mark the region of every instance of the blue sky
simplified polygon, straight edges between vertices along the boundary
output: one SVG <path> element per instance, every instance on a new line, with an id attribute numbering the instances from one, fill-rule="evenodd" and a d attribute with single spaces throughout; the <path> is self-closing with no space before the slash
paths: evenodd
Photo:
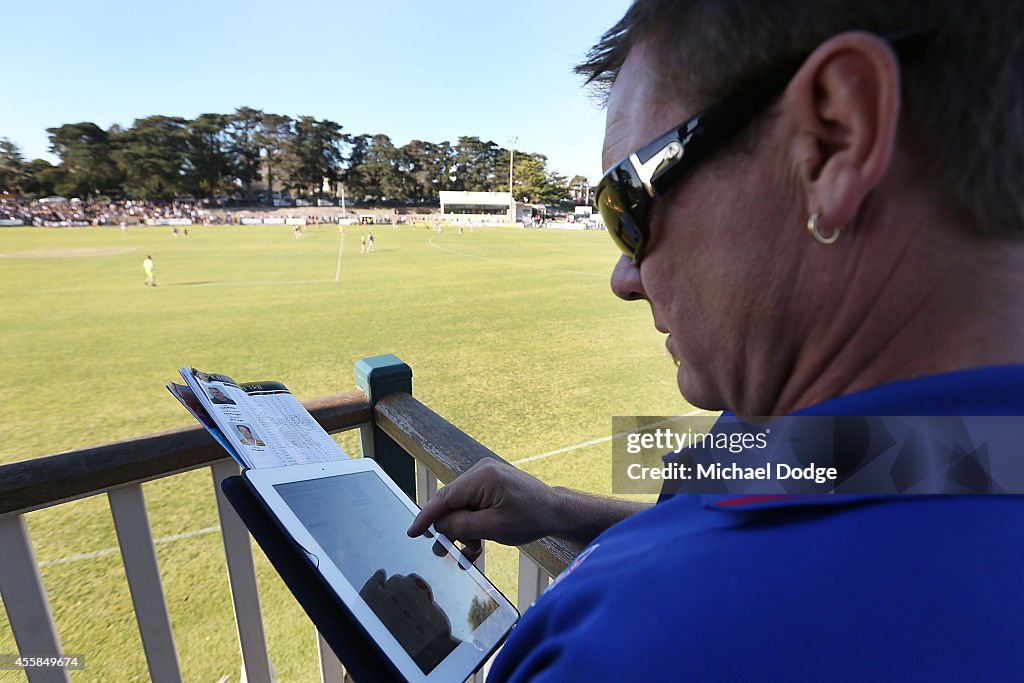
<path id="1" fill-rule="evenodd" d="M 336 2 L 245 0 L 183 0 L 175 3 L 140 0 L 38 1 L 15 0 L 4 9 L 5 68 L 0 72 L 7 100 L 0 112 L 0 135 L 17 143 L 27 158 L 50 158 L 45 127 L 90 120 L 104 128 L 154 114 L 193 117 L 204 112 L 226 113 L 245 105 L 275 113 L 330 118 L 352 133 L 385 133 L 399 146 L 415 138 L 438 142 L 472 134 L 506 147 L 511 137 L 518 137 L 517 149 L 547 154 L 552 168 L 566 175 L 582 174 L 598 180 L 604 115 L 570 70 L 595 40 L 627 10 L 630 0 L 523 0 L 511 3 L 465 0 L 347 0 Z"/>

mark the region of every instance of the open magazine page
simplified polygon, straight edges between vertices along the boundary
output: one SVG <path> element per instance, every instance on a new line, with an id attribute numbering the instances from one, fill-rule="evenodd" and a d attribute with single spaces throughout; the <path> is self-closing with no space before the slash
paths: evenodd
<path id="1" fill-rule="evenodd" d="M 171 383 L 167 383 L 167 388 L 182 404 L 210 433 L 219 444 L 244 468 L 251 468 L 251 464 L 238 452 L 224 436 L 220 429 L 211 417 L 191 388 L 187 386 Z"/>
<path id="2" fill-rule="evenodd" d="M 184 368 L 180 372 L 232 447 L 251 468 L 273 467 L 343 459 L 348 457 L 282 384 L 266 383 L 254 385 L 256 389 L 251 396 L 229 377 Z M 265 385 L 267 392 L 261 390 Z"/>
<path id="3" fill-rule="evenodd" d="M 285 464 L 296 464 L 335 461 L 349 457 L 283 384 L 275 382 L 240 383 L 240 388 L 251 398 L 250 405 L 256 413 L 256 421 L 266 430 L 268 446 L 273 439 L 273 447 L 293 459 Z"/>
<path id="4" fill-rule="evenodd" d="M 268 452 L 263 435 L 258 439 L 242 439 L 245 429 L 251 429 L 256 419 L 249 406 L 249 398 L 231 378 L 221 375 L 214 375 L 197 371 L 187 368 L 181 368 L 181 375 L 211 417 L 220 429 L 224 437 L 248 468 L 261 468 L 285 465 L 274 453 Z M 239 426 L 246 428 L 240 431 Z"/>

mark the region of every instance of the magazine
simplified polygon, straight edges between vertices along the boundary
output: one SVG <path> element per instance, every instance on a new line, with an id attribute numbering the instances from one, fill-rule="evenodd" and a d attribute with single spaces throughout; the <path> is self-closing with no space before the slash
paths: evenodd
<path id="1" fill-rule="evenodd" d="M 186 385 L 168 383 L 167 388 L 211 434 L 245 470 L 341 460 L 350 457 L 323 429 L 281 382 L 238 383 L 224 375 L 201 372 L 193 368 L 182 368 L 180 372 Z"/>

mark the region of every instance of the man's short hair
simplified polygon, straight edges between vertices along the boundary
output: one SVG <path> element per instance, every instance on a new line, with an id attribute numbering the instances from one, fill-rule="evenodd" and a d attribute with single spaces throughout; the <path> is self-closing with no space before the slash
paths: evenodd
<path id="1" fill-rule="evenodd" d="M 926 184 L 932 188 L 935 201 L 976 233 L 992 236 L 1024 235 L 1024 73 L 1024 4 L 1012 0 L 695 0 L 636 0 L 623 18 L 602 37 L 575 71 L 606 94 L 632 46 L 647 42 L 655 57 L 666 98 L 683 93 L 703 107 L 745 86 L 767 68 L 810 51 L 833 35 L 856 29 L 887 36 L 919 29 L 934 29 L 934 39 L 924 53 L 901 64 L 903 103 L 899 141 L 909 149 Z"/>

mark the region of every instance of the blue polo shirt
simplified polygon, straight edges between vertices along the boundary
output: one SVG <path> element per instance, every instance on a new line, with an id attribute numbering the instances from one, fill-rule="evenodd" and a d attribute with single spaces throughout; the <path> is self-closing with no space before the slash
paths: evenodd
<path id="1" fill-rule="evenodd" d="M 1024 496 L 709 496 L 666 496 L 655 506 L 616 525 L 595 540 L 524 615 L 495 662 L 488 680 L 497 681 L 830 680 L 1013 680 L 1024 675 Z M 1024 415 L 1024 365 L 943 374 L 890 384 L 823 402 L 799 413 L 810 415 Z"/>

